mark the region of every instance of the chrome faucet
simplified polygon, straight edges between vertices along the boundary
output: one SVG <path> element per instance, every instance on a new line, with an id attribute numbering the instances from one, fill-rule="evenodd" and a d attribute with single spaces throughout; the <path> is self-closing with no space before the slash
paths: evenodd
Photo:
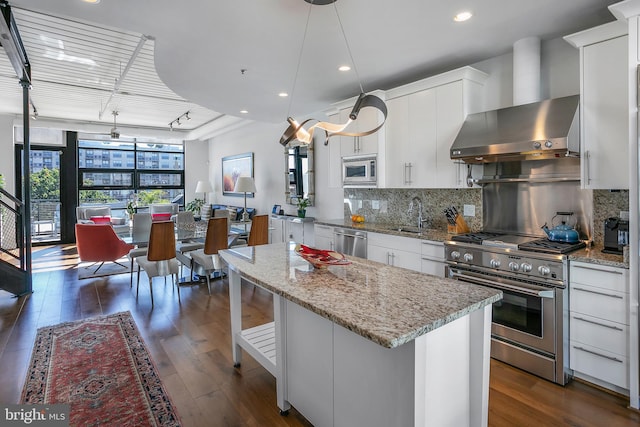
<path id="1" fill-rule="evenodd" d="M 426 219 L 423 219 L 423 204 L 421 199 L 417 196 L 415 196 L 411 201 L 407 212 L 409 215 L 413 213 L 414 205 L 415 202 L 417 202 L 417 206 L 418 216 L 417 220 L 418 222 L 418 228 L 422 230 L 423 224 L 423 223 L 427 221 Z"/>

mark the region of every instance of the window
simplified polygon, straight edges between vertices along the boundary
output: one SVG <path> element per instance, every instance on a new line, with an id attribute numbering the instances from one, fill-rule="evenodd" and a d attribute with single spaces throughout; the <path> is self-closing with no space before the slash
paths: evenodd
<path id="1" fill-rule="evenodd" d="M 79 134 L 78 151 L 79 179 L 79 197 L 81 205 L 90 203 L 107 204 L 114 210 L 122 210 L 123 214 L 127 204 L 137 196 L 139 208 L 152 203 L 168 203 L 184 194 L 184 148 L 182 143 L 156 143 L 129 141 L 96 140 L 94 135 Z"/>

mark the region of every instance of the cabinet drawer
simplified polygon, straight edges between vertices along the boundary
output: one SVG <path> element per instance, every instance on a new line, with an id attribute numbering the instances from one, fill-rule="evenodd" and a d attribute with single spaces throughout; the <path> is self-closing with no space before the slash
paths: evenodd
<path id="1" fill-rule="evenodd" d="M 571 341 L 570 346 L 570 368 L 576 371 L 623 388 L 628 390 L 628 358 L 577 342 Z"/>
<path id="2" fill-rule="evenodd" d="M 570 311 L 586 314 L 594 317 L 628 325 L 628 294 L 586 285 L 572 283 L 570 286 Z"/>
<path id="3" fill-rule="evenodd" d="M 369 233 L 367 235 L 369 244 L 394 249 L 421 254 L 421 240 L 414 238 L 398 236 L 389 235 L 378 233 Z"/>
<path id="4" fill-rule="evenodd" d="M 325 225 L 321 225 L 315 224 L 314 227 L 314 233 L 316 236 L 320 236 L 329 238 L 333 239 L 333 228 L 335 227 Z"/>
<path id="5" fill-rule="evenodd" d="M 579 313 L 571 313 L 570 318 L 570 340 L 576 342 L 584 344 L 626 357 L 628 355 L 627 342 L 628 326 L 593 317 Z"/>
<path id="6" fill-rule="evenodd" d="M 570 282 L 584 284 L 601 288 L 613 290 L 619 292 L 628 292 L 626 276 L 628 271 L 623 269 L 593 264 L 577 263 L 570 263 Z"/>
<path id="7" fill-rule="evenodd" d="M 428 241 L 423 240 L 421 248 L 422 248 L 421 252 L 423 259 L 425 258 L 433 260 L 437 260 L 444 261 L 445 254 L 444 253 L 444 245 L 442 242 Z"/>

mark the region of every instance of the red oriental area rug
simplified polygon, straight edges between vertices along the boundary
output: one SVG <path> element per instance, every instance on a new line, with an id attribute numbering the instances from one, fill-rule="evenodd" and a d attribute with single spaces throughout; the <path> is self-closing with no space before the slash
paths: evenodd
<path id="1" fill-rule="evenodd" d="M 70 425 L 165 426 L 180 426 L 180 421 L 174 407 L 160 380 L 152 360 L 129 311 L 107 316 L 41 328 L 38 331 L 20 403 L 33 404 L 48 404 L 63 403 L 70 404 Z"/>

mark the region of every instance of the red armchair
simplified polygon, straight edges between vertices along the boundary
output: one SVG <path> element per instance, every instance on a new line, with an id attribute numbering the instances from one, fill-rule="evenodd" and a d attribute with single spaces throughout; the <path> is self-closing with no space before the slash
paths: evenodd
<path id="1" fill-rule="evenodd" d="M 83 224 L 77 223 L 75 226 L 77 249 L 80 260 L 87 262 L 100 263 L 94 274 L 100 269 L 105 262 L 113 262 L 127 269 L 127 267 L 117 262 L 118 259 L 128 254 L 130 250 L 134 248 L 134 245 L 128 244 L 117 236 L 111 225 L 107 224 Z"/>

